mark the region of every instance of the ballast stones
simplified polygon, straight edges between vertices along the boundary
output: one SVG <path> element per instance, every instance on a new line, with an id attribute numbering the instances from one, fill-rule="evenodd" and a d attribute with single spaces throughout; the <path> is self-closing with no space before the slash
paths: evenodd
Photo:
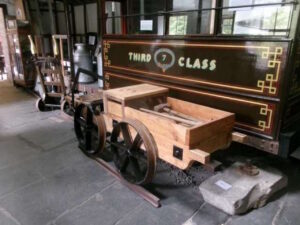
<path id="1" fill-rule="evenodd" d="M 276 192 L 287 186 L 287 177 L 277 170 L 272 168 L 254 168 L 259 171 L 254 175 L 250 175 L 242 169 L 245 165 L 241 163 L 235 163 L 230 167 L 223 171 L 209 178 L 202 183 L 199 188 L 202 195 L 205 201 L 231 215 L 242 214 L 253 208 L 258 208 L 264 206 L 269 198 Z"/>

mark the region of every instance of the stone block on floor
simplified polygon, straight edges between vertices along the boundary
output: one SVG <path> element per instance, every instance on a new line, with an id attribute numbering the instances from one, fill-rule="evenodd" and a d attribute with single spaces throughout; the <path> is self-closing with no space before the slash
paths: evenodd
<path id="1" fill-rule="evenodd" d="M 287 177 L 277 170 L 272 168 L 259 168 L 259 174 L 254 176 L 247 175 L 240 170 L 241 163 L 237 162 L 230 167 L 204 181 L 200 186 L 200 191 L 203 196 L 205 201 L 231 215 L 246 213 L 249 209 L 261 207 L 265 205 L 267 200 L 276 192 L 287 186 Z"/>

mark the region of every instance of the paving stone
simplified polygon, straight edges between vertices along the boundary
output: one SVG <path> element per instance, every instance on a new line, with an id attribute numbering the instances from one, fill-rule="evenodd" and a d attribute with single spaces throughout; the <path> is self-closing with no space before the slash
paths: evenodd
<path id="1" fill-rule="evenodd" d="M 20 225 L 20 223 L 8 213 L 5 209 L 1 208 L 0 209 L 0 225 Z"/>
<path id="2" fill-rule="evenodd" d="M 40 173 L 36 172 L 36 170 L 25 167 L 21 167 L 15 166 L 17 167 L 10 167 L 3 169 L 0 170 L 0 197 L 1 199 L 4 195 L 20 189 L 25 186 L 33 183 L 41 179 Z"/>
<path id="3" fill-rule="evenodd" d="M 159 167 L 152 183 L 150 186 L 149 190 L 153 192 L 153 193 L 157 193 L 160 198 L 161 196 L 161 201 L 164 206 L 169 206 L 180 212 L 182 216 L 187 218 L 193 214 L 200 206 L 204 201 L 201 195 L 198 190 L 199 187 L 188 184 L 176 184 L 176 177 L 170 174 L 170 170 L 165 168 L 161 168 Z"/>
<path id="4" fill-rule="evenodd" d="M 165 225 L 170 225 L 168 224 L 176 225 L 176 224 L 180 225 L 190 218 L 204 202 L 200 194 L 196 189 L 189 185 L 175 185 L 168 173 L 164 174 L 160 171 L 157 175 L 154 182 L 153 186 L 156 186 L 155 191 L 161 198 L 162 208 L 155 208 L 150 205 L 146 203 L 130 215 L 123 218 L 116 224 L 120 225 L 123 224 L 128 225 L 132 224 L 143 225 L 150 225 L 154 224 Z"/>
<path id="5" fill-rule="evenodd" d="M 53 175 L 59 171 L 68 168 L 76 166 L 79 163 L 93 161 L 82 153 L 80 149 L 77 147 L 78 145 L 76 141 L 70 143 L 54 149 L 51 151 L 44 152 L 40 154 L 36 157 L 28 160 L 24 162 L 22 167 L 29 167 L 37 171 L 44 177 L 48 177 Z"/>
<path id="6" fill-rule="evenodd" d="M 275 216 L 276 218 L 277 212 L 281 212 L 281 207 L 282 201 L 278 200 L 277 201 L 268 203 L 267 205 L 259 209 L 253 210 L 247 214 L 240 216 L 233 216 L 231 221 L 230 221 L 225 225 L 270 225 L 274 224 L 273 221 Z M 280 225 L 282 224 L 277 224 Z"/>
<path id="7" fill-rule="evenodd" d="M 52 148 L 58 147 L 64 144 L 76 139 L 74 130 L 73 129 L 73 123 L 64 121 L 65 122 L 58 122 L 54 121 L 51 119 L 47 119 L 45 120 L 40 120 L 38 124 L 33 128 L 35 129 L 28 130 L 24 133 L 20 135 L 24 138 L 30 142 L 35 144 L 35 145 L 39 146 L 45 150 L 54 149 Z"/>
<path id="8" fill-rule="evenodd" d="M 76 165 L 76 167 L 67 169 L 59 172 L 52 177 L 45 179 L 40 182 L 36 183 L 21 190 L 7 195 L 2 199 L 0 201 L 0 205 L 23 225 L 41 225 L 46 224 L 54 219 L 67 210 L 72 208 L 85 201 L 91 196 L 100 191 L 113 182 L 113 178 L 92 163 L 83 163 Z"/>
<path id="9" fill-rule="evenodd" d="M 299 194 L 300 187 L 299 182 L 297 186 L 299 191 L 288 193 L 284 199 L 284 203 L 283 201 L 281 205 L 280 204 L 281 208 L 277 211 L 277 214 L 273 221 L 275 225 L 299 225 L 299 210 L 300 192 Z"/>
<path id="10" fill-rule="evenodd" d="M 68 224 L 77 225 L 87 224 L 92 225 L 110 225 L 114 224 L 121 218 L 127 215 L 131 217 L 132 216 L 128 214 L 132 211 L 135 211 L 140 205 L 143 201 L 132 192 L 117 182 L 114 185 L 102 192 L 97 194 L 91 199 L 77 208 L 73 209 L 68 213 L 60 218 L 54 223 L 57 225 L 64 225 Z"/>
<path id="11" fill-rule="evenodd" d="M 217 225 L 224 224 L 227 220 L 229 217 L 230 216 L 226 214 L 212 206 L 206 203 L 205 202 L 190 219 L 183 223 L 183 225 Z"/>
<path id="12" fill-rule="evenodd" d="M 57 112 L 59 111 L 54 111 L 49 113 L 35 112 L 34 108 L 35 106 L 31 104 L 31 108 L 28 112 L 21 110 L 17 111 L 12 109 L 5 113 L 1 112 L 1 117 L 0 122 L 2 125 L 4 129 L 16 128 L 17 127 L 28 124 L 35 123 L 38 121 L 46 119 L 51 115 L 53 116 L 58 115 Z M 13 118 L 12 118 L 11 114 L 12 110 L 17 116 Z"/>
<path id="13" fill-rule="evenodd" d="M 0 161 L 0 169 L 19 163 L 25 160 L 33 157 L 38 155 L 39 153 L 38 149 L 35 148 L 31 146 L 26 142 L 17 137 L 12 137 L 14 138 L 8 138 L 5 140 L 1 139 L 0 142 L 0 156 L 1 154 Z"/>

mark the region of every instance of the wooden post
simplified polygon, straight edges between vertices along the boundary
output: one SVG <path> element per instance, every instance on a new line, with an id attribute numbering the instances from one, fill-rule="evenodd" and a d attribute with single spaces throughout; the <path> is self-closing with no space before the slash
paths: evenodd
<path id="1" fill-rule="evenodd" d="M 56 33 L 56 28 L 54 18 L 52 5 L 52 1 L 51 3 L 52 0 L 48 0 L 48 6 L 50 19 L 51 25 L 51 33 L 54 34 Z"/>
<path id="2" fill-rule="evenodd" d="M 34 0 L 34 2 L 36 10 L 36 20 L 37 22 L 40 35 L 43 35 L 44 34 L 43 29 L 43 27 L 41 21 L 41 16 L 39 4 L 38 0 Z"/>
<path id="3" fill-rule="evenodd" d="M 101 28 L 102 24 L 101 21 L 102 23 L 101 18 L 102 13 L 101 8 L 102 10 L 101 4 L 101 0 L 97 0 L 97 26 L 98 40 L 100 40 L 102 35 L 101 32 Z"/>
<path id="4" fill-rule="evenodd" d="M 75 17 L 75 13 L 74 6 L 71 6 L 71 13 L 72 23 L 73 37 L 76 44 L 77 39 L 77 35 L 76 37 L 77 33 L 76 26 Z"/>
<path id="5" fill-rule="evenodd" d="M 87 25 L 88 27 L 87 20 L 86 5 L 87 4 L 83 4 L 84 16 L 84 25 L 85 39 L 87 38 L 87 31 L 88 33 Z"/>
<path id="6" fill-rule="evenodd" d="M 70 64 L 71 76 L 71 80 L 74 81 L 75 75 L 74 68 L 73 51 L 73 39 L 71 33 L 72 33 L 70 21 L 69 10 L 69 4 L 68 0 L 64 0 L 65 20 L 66 18 L 67 33 L 68 51 L 69 58 Z"/>
<path id="7" fill-rule="evenodd" d="M 61 61 L 62 71 L 62 75 L 65 76 L 64 61 L 63 45 L 63 39 L 61 38 L 59 38 L 59 42 L 60 54 Z"/>
<path id="8" fill-rule="evenodd" d="M 22 1 L 24 2 L 25 12 L 26 17 L 29 22 L 31 23 L 31 16 L 29 8 L 29 2 L 27 1 Z"/>
<path id="9" fill-rule="evenodd" d="M 55 22 L 56 32 L 59 33 L 60 33 L 59 30 L 58 20 L 57 15 L 57 0 L 54 0 L 54 8 Z"/>

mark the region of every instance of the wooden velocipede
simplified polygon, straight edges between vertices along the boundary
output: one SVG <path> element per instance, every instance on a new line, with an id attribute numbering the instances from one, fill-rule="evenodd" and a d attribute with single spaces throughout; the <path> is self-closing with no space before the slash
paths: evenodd
<path id="1" fill-rule="evenodd" d="M 109 144 L 114 156 L 114 162 L 121 175 L 127 180 L 132 183 L 141 185 L 151 182 L 155 174 L 157 158 L 161 159 L 181 169 L 185 170 L 192 166 L 193 162 L 199 162 L 203 164 L 209 163 L 210 159 L 210 154 L 217 150 L 225 148 L 230 145 L 232 138 L 232 132 L 235 120 L 234 114 L 168 97 L 169 89 L 148 84 L 140 84 L 131 86 L 103 91 L 103 98 L 101 103 L 85 102 L 76 108 L 74 120 L 76 134 L 79 141 L 79 145 L 83 152 L 89 156 L 95 156 L 104 151 L 106 144 Z M 100 110 L 102 102 L 104 107 L 104 111 Z"/>

